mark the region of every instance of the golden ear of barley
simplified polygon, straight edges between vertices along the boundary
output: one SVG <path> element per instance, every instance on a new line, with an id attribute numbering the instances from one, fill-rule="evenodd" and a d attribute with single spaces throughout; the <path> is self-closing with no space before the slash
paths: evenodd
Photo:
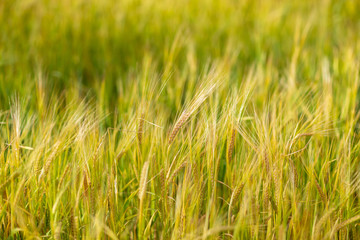
<path id="1" fill-rule="evenodd" d="M 267 172 L 268 178 L 271 174 L 270 169 L 270 165 L 267 153 L 265 150 L 264 157 L 264 161 L 266 169 L 266 174 Z"/>
<path id="2" fill-rule="evenodd" d="M 112 182 L 113 176 L 108 176 L 107 181 L 107 192 L 106 197 L 107 199 L 108 211 L 110 214 L 111 215 L 113 208 L 112 206 L 114 205 L 113 203 L 112 186 Z"/>
<path id="3" fill-rule="evenodd" d="M 57 240 L 61 240 L 61 230 L 62 224 L 63 223 L 59 222 L 57 223 L 56 224 L 54 234 L 54 239 Z"/>
<path id="4" fill-rule="evenodd" d="M 116 160 L 118 160 L 122 158 L 125 154 L 126 152 L 126 150 L 122 150 L 116 157 Z"/>
<path id="5" fill-rule="evenodd" d="M 165 192 L 166 184 L 165 169 L 165 168 L 161 170 L 160 174 L 159 178 L 160 177 L 161 193 L 164 194 Z"/>
<path id="6" fill-rule="evenodd" d="M 142 142 L 143 129 L 144 121 L 144 115 L 146 114 L 142 113 L 140 119 L 139 118 L 138 129 L 138 134 L 137 134 L 139 146 L 141 146 Z"/>
<path id="7" fill-rule="evenodd" d="M 18 172 L 13 173 L 1 186 L 0 184 L 0 191 L 2 191 L 6 186 L 10 184 L 11 181 L 15 179 L 19 176 L 20 176 L 20 173 Z"/>
<path id="8" fill-rule="evenodd" d="M 232 194 L 230 202 L 230 205 L 233 206 L 235 202 L 236 203 L 238 201 L 240 194 L 244 186 L 243 182 L 242 184 L 241 184 L 235 188 L 235 189 Z"/>
<path id="9" fill-rule="evenodd" d="M 180 170 L 184 167 L 185 167 L 187 162 L 186 161 L 182 163 L 173 173 L 166 182 L 169 183 L 171 183 L 174 178 Z"/>
<path id="10" fill-rule="evenodd" d="M 276 200 L 275 200 L 273 195 L 271 195 L 270 200 L 271 205 L 273 209 L 275 212 L 276 214 L 278 210 L 277 208 L 277 205 Z"/>
<path id="11" fill-rule="evenodd" d="M 321 233 L 322 226 L 327 220 L 330 216 L 332 212 L 332 210 L 330 210 L 321 217 L 315 226 L 314 235 L 313 239 L 319 239 L 319 237 Z"/>
<path id="12" fill-rule="evenodd" d="M 269 197 L 269 186 L 267 182 L 268 181 L 264 181 L 263 185 L 264 203 L 264 211 L 268 211 Z"/>
<path id="13" fill-rule="evenodd" d="M 316 188 L 317 189 L 320 196 L 324 204 L 328 203 L 327 202 L 327 198 L 321 187 L 316 179 L 314 177 L 314 180 Z"/>
<path id="14" fill-rule="evenodd" d="M 96 194 L 95 192 L 95 188 L 94 184 L 90 181 L 89 188 L 90 186 L 90 212 L 91 216 L 95 216 L 96 210 L 95 212 L 96 208 L 95 195 Z"/>
<path id="15" fill-rule="evenodd" d="M 344 240 L 345 238 L 345 234 L 346 234 L 344 229 L 340 229 L 339 232 L 339 240 Z M 343 222 L 343 211 L 341 207 L 339 213 L 339 218 L 340 222 Z"/>
<path id="16" fill-rule="evenodd" d="M 181 114 L 181 115 L 179 119 L 176 123 L 170 135 L 169 139 L 169 143 L 170 145 L 173 141 L 175 137 L 183 125 L 188 119 L 190 117 L 190 113 L 189 113 L 185 111 Z"/>
<path id="17" fill-rule="evenodd" d="M 294 189 L 297 187 L 298 177 L 297 170 L 293 160 L 291 158 L 289 161 L 291 169 L 292 177 L 292 182 Z"/>
<path id="18" fill-rule="evenodd" d="M 84 194 L 87 198 L 88 197 L 88 193 L 89 185 L 87 176 L 84 170 L 83 185 L 84 183 Z"/>
<path id="19" fill-rule="evenodd" d="M 252 196 L 251 201 L 251 205 L 253 218 L 252 221 L 253 219 L 253 224 L 256 224 L 258 219 L 259 213 L 259 206 L 258 204 L 255 196 Z"/>
<path id="20" fill-rule="evenodd" d="M 140 200 L 142 200 L 144 198 L 146 190 L 147 183 L 147 179 L 149 166 L 149 161 L 146 161 L 143 166 L 140 178 L 139 190 L 139 194 L 138 195 Z"/>
<path id="21" fill-rule="evenodd" d="M 231 136 L 230 140 L 227 154 L 228 160 L 230 162 L 232 161 L 232 157 L 235 143 L 236 131 L 235 129 L 232 129 Z"/>
<path id="22" fill-rule="evenodd" d="M 281 188 L 280 190 L 281 184 L 281 178 L 279 169 L 278 169 L 275 164 L 272 169 L 273 169 L 273 180 L 275 191 L 275 203 L 277 206 L 280 202 L 281 198 Z"/>
<path id="23" fill-rule="evenodd" d="M 360 215 L 356 215 L 356 216 L 350 218 L 336 225 L 336 231 L 338 231 L 343 228 L 352 223 L 360 220 Z"/>
<path id="24" fill-rule="evenodd" d="M 105 138 L 107 134 L 105 133 L 101 138 L 98 143 L 92 158 L 93 162 L 93 164 L 94 168 L 95 168 L 98 156 L 102 145 L 103 145 Z"/>
<path id="25" fill-rule="evenodd" d="M 67 165 L 62 175 L 58 184 L 58 191 L 60 189 L 65 178 L 67 174 L 70 169 L 69 165 Z"/>
<path id="26" fill-rule="evenodd" d="M 229 202 L 228 217 L 228 225 L 232 224 L 231 223 L 231 210 L 233 206 L 238 200 L 244 186 L 244 184 L 241 184 L 236 187 L 235 188 L 231 196 L 230 203 Z"/>
<path id="27" fill-rule="evenodd" d="M 70 227 L 72 236 L 74 240 L 76 240 L 78 237 L 78 219 L 76 215 L 75 214 L 74 208 L 71 208 L 70 219 Z"/>
<path id="28" fill-rule="evenodd" d="M 47 174 L 50 168 L 51 164 L 57 153 L 59 148 L 60 142 L 56 142 L 54 146 L 54 148 L 48 159 L 45 164 L 41 171 L 40 175 L 39 176 L 39 181 L 41 181 Z"/>

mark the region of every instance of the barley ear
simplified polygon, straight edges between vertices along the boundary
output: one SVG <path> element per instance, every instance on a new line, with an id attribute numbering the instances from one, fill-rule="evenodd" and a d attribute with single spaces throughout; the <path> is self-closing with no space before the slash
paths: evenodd
<path id="1" fill-rule="evenodd" d="M 190 117 L 190 113 L 189 113 L 185 111 L 181 114 L 181 115 L 179 119 L 176 123 L 172 131 L 171 132 L 169 139 L 169 144 L 171 144 L 179 131 L 184 124 L 188 119 Z"/>
<path id="2" fill-rule="evenodd" d="M 139 147 L 140 145 L 141 147 L 143 134 L 144 118 L 145 114 L 143 113 L 142 113 L 138 123 L 138 131 L 137 135 Z"/>
<path id="3" fill-rule="evenodd" d="M 146 161 L 143 166 L 140 177 L 139 190 L 138 195 L 140 202 L 139 211 L 138 216 L 139 236 L 142 236 L 144 227 L 143 218 L 143 204 L 145 196 L 146 191 L 148 174 L 149 166 L 149 161 Z"/>
<path id="4" fill-rule="evenodd" d="M 241 184 L 236 187 L 235 188 L 231 196 L 230 203 L 229 202 L 228 219 L 228 225 L 232 224 L 231 223 L 231 209 L 233 206 L 238 200 L 244 186 L 243 182 L 242 184 Z"/>
<path id="5" fill-rule="evenodd" d="M 327 204 L 327 198 L 321 187 L 316 179 L 314 177 L 314 182 L 317 190 L 322 200 L 325 205 Z"/>

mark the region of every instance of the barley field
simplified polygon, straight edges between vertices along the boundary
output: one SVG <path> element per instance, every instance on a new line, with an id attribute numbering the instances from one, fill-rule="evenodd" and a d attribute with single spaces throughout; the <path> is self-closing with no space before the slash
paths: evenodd
<path id="1" fill-rule="evenodd" d="M 360 1 L 350 0 L 136 0 L 0 0 L 0 239 L 280 239 L 340 239 L 360 239 L 360 18 Z"/>

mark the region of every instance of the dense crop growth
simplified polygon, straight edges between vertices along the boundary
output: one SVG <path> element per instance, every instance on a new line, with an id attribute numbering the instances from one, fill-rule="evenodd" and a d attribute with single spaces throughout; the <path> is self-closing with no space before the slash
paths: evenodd
<path id="1" fill-rule="evenodd" d="M 0 239 L 315 239 L 360 239 L 360 138 L 359 133 L 360 1 L 335 1 L 188 0 L 181 1 L 159 0 L 1 0 L 0 5 Z"/>

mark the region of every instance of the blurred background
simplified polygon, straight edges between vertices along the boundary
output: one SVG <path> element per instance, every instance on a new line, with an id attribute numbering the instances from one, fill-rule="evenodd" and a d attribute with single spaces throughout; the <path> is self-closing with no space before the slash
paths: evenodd
<path id="1" fill-rule="evenodd" d="M 330 70 L 338 70 L 346 63 L 347 59 L 357 59 L 359 55 L 360 11 L 360 1 L 344 0 L 337 1 L 325 0 L 318 1 L 252 0 L 186 0 L 182 1 L 154 0 L 64 0 L 60 1 L 48 0 L 5 0 L 0 2 L 0 107 L 8 106 L 9 99 L 15 92 L 22 96 L 29 96 L 37 87 L 40 74 L 47 89 L 53 95 L 61 95 L 64 89 L 73 89 L 79 94 L 89 95 L 97 99 L 102 98 L 103 102 L 112 109 L 117 105 L 125 89 L 129 89 L 145 69 L 151 71 L 161 79 L 165 79 L 172 88 L 182 82 L 185 87 L 187 78 L 197 76 L 211 63 L 218 61 L 227 62 L 230 74 L 230 84 L 241 81 L 241 76 L 253 66 L 273 66 L 273 73 L 279 83 L 283 77 L 297 84 L 316 80 L 316 69 L 320 69 L 324 59 L 329 59 Z M 35 97 L 27 99 L 35 104 Z"/>

